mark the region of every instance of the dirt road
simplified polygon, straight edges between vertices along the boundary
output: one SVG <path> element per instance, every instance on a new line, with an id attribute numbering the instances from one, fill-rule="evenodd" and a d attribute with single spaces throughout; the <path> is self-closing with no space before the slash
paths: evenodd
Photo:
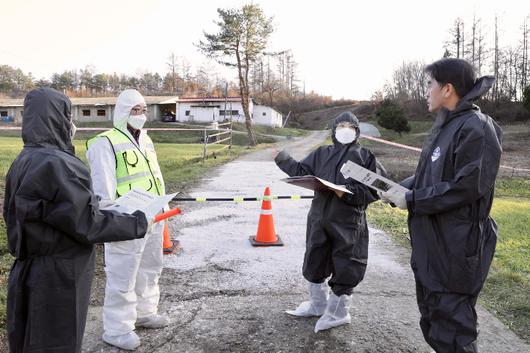
<path id="1" fill-rule="evenodd" d="M 352 324 L 316 334 L 312 331 L 317 318 L 298 319 L 285 314 L 283 310 L 295 308 L 298 303 L 306 299 L 307 286 L 301 274 L 306 218 L 311 201 L 278 200 L 273 202 L 273 213 L 277 232 L 285 243 L 285 247 L 252 248 L 248 240 L 249 236 L 255 234 L 260 211 L 260 202 L 234 203 L 184 203 L 180 205 L 184 213 L 169 225 L 184 247 L 183 254 L 166 256 L 164 272 L 160 281 L 162 292 L 160 310 L 167 313 L 174 322 L 167 328 L 159 330 L 137 330 L 143 342 L 137 352 L 348 352 L 379 353 L 410 352 L 427 353 L 431 351 L 424 342 L 419 329 L 412 274 L 408 264 L 408 251 L 393 244 L 386 234 L 376 229 L 370 229 L 370 252 L 368 270 L 365 279 L 354 291 L 352 309 Z M 265 150 L 251 154 L 232 162 L 205 176 L 202 183 L 190 193 L 195 197 L 248 196 L 260 196 L 267 185 L 275 195 L 307 195 L 311 192 L 284 183 L 279 180 L 286 176 L 273 164 L 271 150 Z M 489 313 L 479 307 L 481 352 L 494 353 L 530 352 L 530 347 L 522 342 Z M 101 341 L 101 307 L 96 305 L 90 308 L 83 352 L 120 352 Z M 289 142 L 288 150 L 297 158 L 302 157 L 326 138 L 327 132 L 317 132 L 305 138 Z"/>

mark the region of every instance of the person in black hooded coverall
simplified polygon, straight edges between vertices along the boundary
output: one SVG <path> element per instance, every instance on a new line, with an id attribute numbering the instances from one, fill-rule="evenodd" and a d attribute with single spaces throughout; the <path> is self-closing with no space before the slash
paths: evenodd
<path id="1" fill-rule="evenodd" d="M 306 248 L 303 265 L 303 275 L 309 282 L 310 300 L 301 304 L 296 310 L 286 312 L 292 315 L 305 317 L 312 316 L 321 316 L 315 327 L 315 332 L 351 322 L 349 310 L 353 288 L 361 282 L 365 273 L 368 254 L 368 227 L 366 221 L 365 210 L 368 204 L 378 199 L 377 194 L 365 186 L 351 179 L 346 180 L 340 172 L 342 165 L 349 160 L 375 172 L 376 168 L 376 159 L 368 149 L 361 147 L 357 141 L 359 134 L 359 121 L 351 112 L 343 112 L 334 121 L 332 132 L 333 145 L 319 147 L 300 162 L 296 161 L 283 151 L 276 156 L 275 161 L 279 168 L 290 176 L 312 175 L 336 184 L 345 185 L 352 194 L 327 191 L 316 191 L 307 219 Z M 329 296 L 329 287 L 324 281 L 331 276 L 328 283 L 333 293 Z M 346 132 L 346 138 L 340 136 Z"/>
<path id="2" fill-rule="evenodd" d="M 3 215 L 7 226 L 8 250 L 16 258 L 9 274 L 7 306 L 7 330 L 10 353 L 65 353 L 80 352 L 86 319 L 94 267 L 95 252 L 93 243 L 128 240 L 143 237 L 149 227 L 145 214 L 139 211 L 131 215 L 110 211 L 99 210 L 97 197 L 92 192 L 90 174 L 86 166 L 75 155 L 71 139 L 75 130 L 70 118 L 71 106 L 70 100 L 64 94 L 49 88 L 41 88 L 29 92 L 25 97 L 22 130 L 24 148 L 12 164 L 7 174 Z"/>
<path id="3" fill-rule="evenodd" d="M 478 295 L 484 283 L 495 251 L 497 226 L 489 215 L 493 200 L 495 180 L 499 168 L 501 152 L 501 130 L 496 123 L 472 103 L 492 87 L 495 78 L 486 76 L 476 80 L 473 68 L 467 61 L 460 59 L 442 59 L 426 67 L 426 71 L 431 78 L 428 98 L 429 110 L 438 113 L 430 133 L 424 144 L 415 174 L 400 183 L 411 190 L 402 199 L 389 197 L 383 193 L 381 198 L 409 211 L 408 223 L 412 248 L 411 264 L 416 282 L 417 299 L 421 316 L 420 325 L 425 339 L 437 353 L 454 353 L 477 352 L 477 318 L 475 306 Z"/>

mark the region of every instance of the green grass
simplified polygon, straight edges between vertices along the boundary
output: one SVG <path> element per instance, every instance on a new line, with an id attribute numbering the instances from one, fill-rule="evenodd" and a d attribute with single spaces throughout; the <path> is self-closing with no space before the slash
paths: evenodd
<path id="1" fill-rule="evenodd" d="M 387 204 L 380 201 L 370 204 L 367 210 L 367 216 L 370 223 L 375 225 L 378 228 L 386 231 L 396 241 L 401 245 L 410 247 L 410 243 L 408 234 L 407 215 L 406 211 L 394 208 Z"/>
<path id="2" fill-rule="evenodd" d="M 378 124 L 376 119 L 372 119 L 367 122 L 372 124 L 378 128 L 383 138 L 387 140 L 420 147 L 426 137 L 426 134 L 430 129 L 434 121 L 427 120 L 419 121 L 413 120 L 409 120 L 409 124 L 411 127 L 411 131 L 407 133 L 400 134 L 392 130 L 386 129 L 382 127 Z M 373 142 L 364 140 L 363 144 L 368 145 Z"/>
<path id="3" fill-rule="evenodd" d="M 253 129 L 257 134 L 261 134 L 281 136 L 290 136 L 288 135 L 295 137 L 308 135 L 309 131 L 308 130 L 293 128 L 277 128 L 268 126 L 254 125 Z M 233 129 L 237 131 L 246 131 L 245 125 L 241 123 L 233 123 Z"/>
<path id="4" fill-rule="evenodd" d="M 530 180 L 516 179 L 498 179 L 497 184 L 497 197 L 495 198 L 491 214 L 499 226 L 499 233 L 494 261 L 484 288 L 481 294 L 481 303 L 500 318 L 503 322 L 521 337 L 530 343 L 530 333 L 528 329 L 530 325 L 530 199 L 528 188 Z M 390 234 L 399 244 L 410 247 L 405 211 L 393 208 L 380 202 L 371 205 L 368 209 L 368 219 L 370 223 Z"/>
<path id="5" fill-rule="evenodd" d="M 497 179 L 495 192 L 497 197 L 527 198 L 530 198 L 530 179 L 516 178 L 509 179 Z"/>
<path id="6" fill-rule="evenodd" d="M 226 149 L 216 154 L 216 159 L 211 156 L 202 163 L 203 144 L 184 144 L 156 143 L 157 154 L 168 192 L 174 192 L 179 191 L 184 187 L 200 178 L 208 169 L 226 162 L 250 150 L 240 146 L 232 146 L 229 156 Z M 0 217 L 0 332 L 5 332 L 7 284 L 7 278 L 13 259 L 7 250 L 7 240 L 6 229 L 3 217 Z M 0 198 L 3 203 L 5 186 L 5 178 L 9 167 L 22 148 L 22 142 L 20 137 L 0 137 L 0 145 L 2 149 L 0 156 Z M 76 139 L 74 143 L 77 155 L 86 163 L 86 149 L 84 140 Z M 209 146 L 209 152 L 220 149 L 219 145 Z M 0 340 L 3 334 L 0 333 Z"/>
<path id="7" fill-rule="evenodd" d="M 530 343 L 530 333 L 528 329 L 530 325 L 530 198 L 497 198 L 494 203 L 492 214 L 499 226 L 499 233 L 494 262 L 482 294 L 482 302 L 513 330 L 521 337 Z"/>

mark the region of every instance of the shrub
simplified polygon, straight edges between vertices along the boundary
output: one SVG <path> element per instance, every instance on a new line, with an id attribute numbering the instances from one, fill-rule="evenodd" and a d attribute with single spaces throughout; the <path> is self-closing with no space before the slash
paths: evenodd
<path id="1" fill-rule="evenodd" d="M 407 132 L 411 129 L 407 119 L 402 108 L 396 103 L 389 99 L 382 100 L 380 107 L 376 111 L 376 116 L 378 119 L 378 124 L 383 127 L 387 129 L 396 131 L 401 135 L 402 132 Z"/>

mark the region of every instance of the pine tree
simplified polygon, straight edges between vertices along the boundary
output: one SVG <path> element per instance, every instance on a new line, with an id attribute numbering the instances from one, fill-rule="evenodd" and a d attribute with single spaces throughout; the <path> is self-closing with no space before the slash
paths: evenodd
<path id="1" fill-rule="evenodd" d="M 403 109 L 396 103 L 389 99 L 385 99 L 377 110 L 376 115 L 378 119 L 378 124 L 383 127 L 387 129 L 396 131 L 401 135 L 402 132 L 409 132 L 411 128 L 405 116 Z"/>

